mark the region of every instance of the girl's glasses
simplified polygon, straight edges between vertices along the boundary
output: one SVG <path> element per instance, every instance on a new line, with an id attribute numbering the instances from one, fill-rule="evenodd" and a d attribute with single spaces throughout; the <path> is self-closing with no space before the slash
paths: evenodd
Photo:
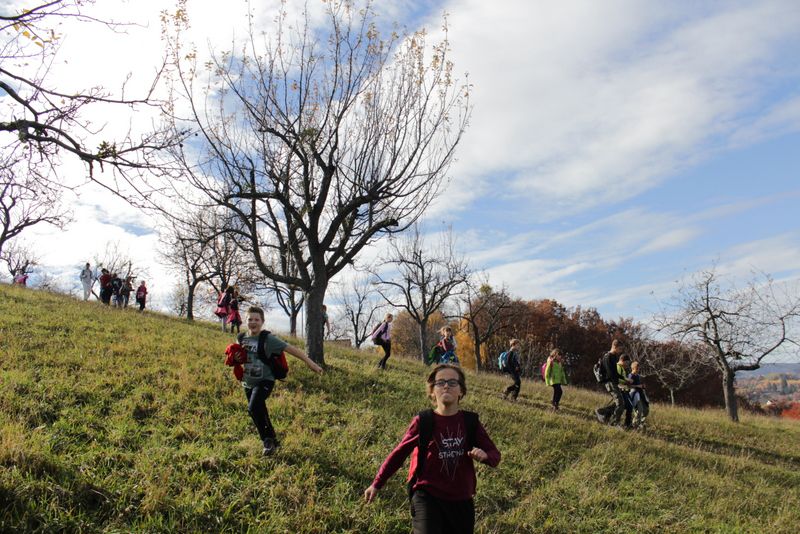
<path id="1" fill-rule="evenodd" d="M 449 379 L 447 380 L 442 379 L 434 381 L 434 386 L 439 388 L 443 388 L 446 386 L 450 388 L 454 388 L 460 385 L 459 381 L 456 379 Z"/>

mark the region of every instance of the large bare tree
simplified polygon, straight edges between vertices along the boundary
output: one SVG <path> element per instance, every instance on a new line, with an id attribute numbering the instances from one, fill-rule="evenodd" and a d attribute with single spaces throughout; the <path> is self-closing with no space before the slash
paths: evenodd
<path id="1" fill-rule="evenodd" d="M 459 294 L 470 274 L 469 266 L 463 256 L 456 251 L 454 237 L 451 229 L 438 235 L 437 243 L 427 243 L 418 225 L 414 225 L 405 235 L 391 240 L 388 251 L 373 274 L 377 280 L 376 289 L 390 306 L 406 310 L 418 328 L 419 354 L 423 360 L 429 347 L 428 332 L 428 325 L 431 318 L 437 311 L 441 312 L 448 299 Z"/>
<path id="2" fill-rule="evenodd" d="M 372 5 L 357 9 L 349 1 L 333 0 L 323 4 L 324 16 L 320 26 L 313 26 L 309 14 L 298 20 L 287 20 L 283 9 L 272 28 L 255 27 L 256 17 L 251 14 L 247 46 L 212 56 L 207 64 L 198 64 L 196 49 L 181 46 L 179 34 L 172 42 L 175 65 L 175 91 L 189 107 L 188 116 L 174 117 L 176 135 L 189 125 L 197 131 L 196 142 L 182 146 L 176 154 L 190 185 L 204 195 L 209 205 L 222 206 L 240 220 L 239 238 L 252 252 L 256 266 L 265 277 L 303 291 L 306 311 L 305 333 L 308 353 L 316 361 L 324 364 L 322 307 L 329 282 L 353 261 L 365 247 L 383 235 L 404 230 L 420 216 L 439 191 L 467 122 L 469 85 L 455 79 L 446 39 L 430 47 L 423 31 L 407 35 L 382 35 Z M 289 254 L 298 272 L 292 275 L 281 271 L 282 254 Z M 179 24 L 188 19 L 182 10 L 174 20 Z"/>
<path id="3" fill-rule="evenodd" d="M 781 351 L 790 350 L 797 352 L 796 323 L 800 314 L 800 295 L 795 291 L 787 291 L 785 285 L 778 285 L 767 275 L 755 277 L 742 289 L 723 282 L 714 267 L 697 274 L 689 280 L 682 283 L 673 302 L 656 320 L 661 329 L 684 340 L 700 343 L 707 347 L 723 382 L 726 411 L 732 421 L 738 421 L 738 412 L 734 386 L 737 372 L 759 369 L 764 359 Z"/>

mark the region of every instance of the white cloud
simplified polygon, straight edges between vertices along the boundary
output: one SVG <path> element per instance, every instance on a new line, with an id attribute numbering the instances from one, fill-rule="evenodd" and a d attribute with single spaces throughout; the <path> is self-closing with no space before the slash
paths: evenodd
<path id="1" fill-rule="evenodd" d="M 450 189 L 456 205 L 466 205 L 484 195 L 523 198 L 531 204 L 530 217 L 550 220 L 601 204 L 633 197 L 660 182 L 669 173 L 707 156 L 732 129 L 767 131 L 770 122 L 752 111 L 758 97 L 771 88 L 770 65 L 783 50 L 798 45 L 800 14 L 792 2 L 722 3 L 687 9 L 684 3 L 659 4 L 635 2 L 507 2 L 500 6 L 477 0 L 451 1 L 450 36 L 457 69 L 468 71 L 475 86 L 473 118 L 452 173 L 457 178 Z"/>

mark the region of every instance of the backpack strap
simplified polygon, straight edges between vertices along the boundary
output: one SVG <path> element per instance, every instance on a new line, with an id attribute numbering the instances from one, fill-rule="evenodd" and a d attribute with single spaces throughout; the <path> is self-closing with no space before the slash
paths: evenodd
<path id="1" fill-rule="evenodd" d="M 476 412 L 462 411 L 464 417 L 467 442 L 467 452 L 476 446 L 477 429 L 479 424 L 479 417 Z"/>
<path id="2" fill-rule="evenodd" d="M 257 347 L 257 353 L 258 357 L 263 363 L 268 364 L 268 358 L 272 356 L 266 354 L 266 344 L 270 331 L 262 330 L 259 335 Z"/>
<path id="3" fill-rule="evenodd" d="M 434 413 L 432 409 L 427 409 L 418 413 L 418 433 L 417 456 L 416 468 L 408 484 L 408 494 L 410 499 L 413 493 L 413 488 L 424 466 L 427 453 L 427 448 L 433 433 L 433 425 Z"/>

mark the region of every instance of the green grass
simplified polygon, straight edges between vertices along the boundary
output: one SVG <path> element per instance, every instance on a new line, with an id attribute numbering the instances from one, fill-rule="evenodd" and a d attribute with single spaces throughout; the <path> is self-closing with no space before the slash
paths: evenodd
<path id="1" fill-rule="evenodd" d="M 329 372 L 319 377 L 292 359 L 289 380 L 279 384 L 267 405 L 284 445 L 276 456 L 264 459 L 239 385 L 222 362 L 222 351 L 230 339 L 211 324 L 192 324 L 164 316 L 109 309 L 52 294 L 0 286 L 0 531 L 163 532 L 408 532 L 410 523 L 403 473 L 397 473 L 372 505 L 362 503 L 362 492 L 415 413 L 426 406 L 423 381 L 427 370 L 416 362 L 392 357 L 388 372 L 376 371 L 377 356 L 331 346 L 326 356 Z M 509 379 L 491 375 L 470 375 L 464 408 L 476 410 L 504 456 L 497 470 L 478 465 L 477 532 L 795 532 L 800 520 L 800 423 L 744 415 L 740 424 L 729 423 L 722 411 L 701 411 L 653 405 L 647 433 L 628 433 L 601 426 L 591 419 L 591 410 L 607 400 L 596 392 L 566 387 L 561 414 L 546 412 L 550 389 L 524 381 L 520 403 L 505 403 L 498 395 Z"/>

